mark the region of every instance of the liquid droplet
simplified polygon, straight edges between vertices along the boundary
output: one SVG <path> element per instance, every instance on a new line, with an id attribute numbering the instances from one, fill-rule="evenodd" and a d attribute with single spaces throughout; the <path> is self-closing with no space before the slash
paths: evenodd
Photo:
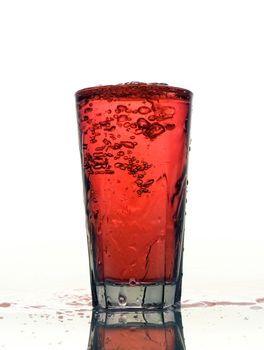
<path id="1" fill-rule="evenodd" d="M 122 306 L 126 306 L 127 301 L 126 296 L 125 296 L 121 294 L 119 294 L 118 299 L 119 305 Z"/>

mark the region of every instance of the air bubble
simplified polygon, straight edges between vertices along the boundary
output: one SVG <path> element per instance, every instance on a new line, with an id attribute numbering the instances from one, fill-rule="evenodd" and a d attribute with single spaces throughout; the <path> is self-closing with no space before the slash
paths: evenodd
<path id="1" fill-rule="evenodd" d="M 84 108 L 84 113 L 88 113 L 94 110 L 91 108 L 86 108 L 85 110 Z"/>
<path id="2" fill-rule="evenodd" d="M 135 146 L 133 142 L 129 141 L 122 141 L 120 142 L 124 147 L 129 148 L 134 148 Z"/>
<path id="3" fill-rule="evenodd" d="M 128 119 L 127 115 L 121 114 L 123 115 L 118 116 L 117 120 L 119 121 L 117 122 L 124 122 Z"/>
<path id="4" fill-rule="evenodd" d="M 127 112 L 128 110 L 128 108 L 124 105 L 118 105 L 115 111 L 117 113 Z"/>
<path id="5" fill-rule="evenodd" d="M 146 133 L 145 136 L 147 136 L 152 139 L 155 138 L 161 134 L 165 132 L 165 130 L 164 126 L 158 123 L 153 123 L 149 128 Z"/>
<path id="6" fill-rule="evenodd" d="M 175 113 L 175 108 L 170 106 L 165 106 L 162 108 L 162 112 L 168 116 L 172 117 Z"/>
<path id="7" fill-rule="evenodd" d="M 137 124 L 139 128 L 148 128 L 151 124 L 151 123 L 147 121 L 147 120 L 143 118 L 139 118 L 137 121 Z"/>
<path id="8" fill-rule="evenodd" d="M 135 278 L 131 278 L 129 281 L 129 285 L 131 286 L 135 286 L 136 285 L 136 281 Z"/>
<path id="9" fill-rule="evenodd" d="M 166 127 L 167 130 L 173 130 L 175 128 L 175 124 L 167 124 Z"/>
<path id="10" fill-rule="evenodd" d="M 150 121 L 154 121 L 156 118 L 156 116 L 154 115 L 152 115 L 148 117 L 149 122 Z"/>
<path id="11" fill-rule="evenodd" d="M 126 306 L 127 300 L 126 296 L 125 296 L 121 294 L 119 294 L 118 299 L 119 305 L 122 306 Z"/>
<path id="12" fill-rule="evenodd" d="M 142 185 L 144 187 L 148 187 L 154 183 L 154 179 L 151 179 L 149 180 Z"/>
<path id="13" fill-rule="evenodd" d="M 151 112 L 151 109 L 145 106 L 143 106 L 139 108 L 138 111 L 140 114 L 147 114 Z"/>
<path id="14" fill-rule="evenodd" d="M 118 149 L 122 147 L 122 144 L 116 143 L 115 143 L 113 147 L 113 149 Z"/>

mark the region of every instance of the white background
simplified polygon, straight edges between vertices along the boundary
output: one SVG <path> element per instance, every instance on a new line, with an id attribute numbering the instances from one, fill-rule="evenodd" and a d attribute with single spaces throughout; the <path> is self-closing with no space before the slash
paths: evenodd
<path id="1" fill-rule="evenodd" d="M 192 140 L 190 159 L 185 250 L 183 299 L 198 298 L 199 292 L 203 299 L 226 299 L 239 295 L 244 300 L 250 295 L 263 298 L 264 271 L 263 245 L 264 241 L 263 204 L 264 190 L 263 145 L 264 112 L 263 105 L 264 58 L 263 49 L 263 1 L 205 0 L 166 1 L 142 0 L 124 1 L 10 0 L 1 2 L 0 17 L 1 48 L 0 83 L 0 155 L 1 159 L 0 204 L 0 290 L 29 290 L 88 287 L 89 281 L 83 199 L 74 94 L 78 89 L 99 84 L 113 84 L 131 81 L 162 82 L 189 89 L 194 92 L 191 136 Z"/>

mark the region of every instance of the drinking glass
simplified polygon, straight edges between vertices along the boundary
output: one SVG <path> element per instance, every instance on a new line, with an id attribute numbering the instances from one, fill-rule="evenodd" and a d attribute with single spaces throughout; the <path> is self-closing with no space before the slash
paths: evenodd
<path id="1" fill-rule="evenodd" d="M 181 296 L 184 228 L 190 124 L 190 117 L 192 93 L 185 89 L 157 83 L 132 83 L 91 87 L 77 91 L 76 96 L 77 114 L 81 157 L 86 218 L 92 295 L 94 307 L 115 309 L 124 308 L 164 308 L 179 303 Z"/>

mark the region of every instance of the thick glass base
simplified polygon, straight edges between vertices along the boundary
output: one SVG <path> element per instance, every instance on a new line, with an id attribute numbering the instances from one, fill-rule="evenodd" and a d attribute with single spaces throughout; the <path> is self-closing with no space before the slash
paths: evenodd
<path id="1" fill-rule="evenodd" d="M 107 282 L 95 287 L 96 296 L 94 304 L 94 307 L 101 309 L 145 309 L 143 308 L 152 309 L 150 308 L 157 309 L 166 308 L 172 306 L 179 306 L 180 297 L 177 292 L 176 284 L 163 283 L 135 285 L 132 286 L 127 284 L 114 284 Z"/>

